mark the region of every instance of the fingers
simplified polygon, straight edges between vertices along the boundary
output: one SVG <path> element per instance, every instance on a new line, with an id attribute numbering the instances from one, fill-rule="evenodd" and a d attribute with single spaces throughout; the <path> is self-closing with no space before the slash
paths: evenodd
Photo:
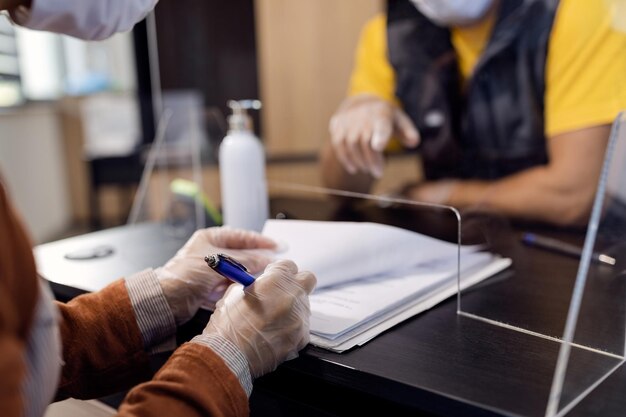
<path id="1" fill-rule="evenodd" d="M 386 147 L 391 137 L 393 130 L 393 128 L 390 120 L 386 118 L 382 118 L 375 121 L 371 137 L 371 147 L 368 146 L 369 151 L 367 154 L 371 174 L 376 178 L 381 178 L 383 173 L 384 163 L 384 159 L 382 153 Z"/>
<path id="2" fill-rule="evenodd" d="M 269 265 L 262 278 L 245 288 L 239 285 L 231 285 L 217 305 L 216 310 L 206 328 L 204 333 L 218 333 L 236 345 L 246 358 L 253 378 L 260 376 L 274 369 L 282 362 L 296 357 L 298 351 L 306 345 L 309 339 L 310 309 L 308 293 L 312 291 L 315 284 L 315 277 L 309 272 L 298 272 L 297 266 L 291 261 L 278 261 Z"/>
<path id="3" fill-rule="evenodd" d="M 263 275 L 277 274 L 276 273 L 287 276 L 291 276 L 295 275 L 298 271 L 298 267 L 293 261 L 289 260 L 279 260 L 268 265 Z"/>
<path id="4" fill-rule="evenodd" d="M 353 97 L 345 101 L 331 120 L 330 125 L 331 142 L 337 159 L 347 172 L 353 175 L 360 171 L 371 175 L 377 179 L 383 175 L 384 159 L 382 154 L 395 130 L 403 144 L 408 147 L 414 147 L 419 144 L 420 136 L 418 131 L 409 117 L 399 108 L 381 99 L 369 95 L 365 97 Z"/>
<path id="5" fill-rule="evenodd" d="M 295 276 L 295 280 L 303 287 L 307 294 L 311 294 L 317 283 L 317 280 L 314 274 L 308 271 L 302 271 Z"/>
<path id="6" fill-rule="evenodd" d="M 357 167 L 350 161 L 348 150 L 345 145 L 346 129 L 346 124 L 342 121 L 340 116 L 334 116 L 331 120 L 330 125 L 331 143 L 335 151 L 335 155 L 340 163 L 349 174 L 353 175 L 357 173 Z"/>
<path id="7" fill-rule="evenodd" d="M 345 145 L 347 149 L 346 154 L 352 165 L 357 167 L 358 170 L 365 173 L 369 172 L 369 168 L 366 162 L 366 159 L 362 152 L 363 144 L 367 145 L 369 138 L 367 131 L 369 130 L 367 125 L 352 125 L 350 128 L 345 139 Z"/>
<path id="8" fill-rule="evenodd" d="M 405 112 L 398 108 L 396 108 L 394 112 L 394 123 L 398 131 L 401 142 L 406 146 L 411 147 L 415 147 L 419 144 L 420 138 L 419 132 L 411 120 L 406 114 Z"/>
<path id="9" fill-rule="evenodd" d="M 378 178 L 382 177 L 384 162 L 383 156 L 381 152 L 376 151 L 370 146 L 368 141 L 361 141 L 361 154 L 365 163 L 367 167 L 367 170 L 373 177 Z"/>
<path id="10" fill-rule="evenodd" d="M 231 229 L 227 227 L 223 227 L 219 228 L 205 229 L 214 234 L 214 240 L 212 243 L 216 246 L 228 249 L 275 249 L 277 245 L 275 241 L 267 237 L 255 232 L 237 229 Z"/>
<path id="11" fill-rule="evenodd" d="M 374 121 L 373 133 L 371 140 L 371 145 L 374 150 L 381 152 L 385 149 L 391 137 L 393 130 L 392 121 L 388 118 L 379 118 Z"/>
<path id="12" fill-rule="evenodd" d="M 303 289 L 307 295 L 311 293 L 315 287 L 317 282 L 315 275 L 308 271 L 304 271 L 298 272 L 298 267 L 293 261 L 287 260 L 279 260 L 268 265 L 265 271 L 258 281 L 246 289 L 252 289 L 252 287 L 259 285 L 269 285 L 278 287 L 289 293 L 295 294 L 295 288 Z"/>
<path id="13" fill-rule="evenodd" d="M 331 143 L 338 161 L 348 173 L 355 174 L 359 171 L 369 174 L 376 178 L 380 178 L 383 172 L 384 160 L 382 152 L 392 136 L 394 124 L 392 105 L 384 100 L 369 95 L 366 97 L 349 99 L 349 105 L 342 105 L 336 114 L 331 120 L 330 125 Z"/>
<path id="14" fill-rule="evenodd" d="M 384 159 L 381 152 L 372 148 L 371 141 L 374 134 L 372 121 L 366 118 L 362 122 L 358 121 L 362 116 L 356 118 L 351 115 L 347 115 L 346 120 L 338 120 L 342 117 L 336 116 L 331 123 L 331 143 L 335 152 L 337 159 L 348 173 L 353 174 L 360 172 L 368 173 L 378 178 L 382 175 L 382 171 Z M 390 120 L 378 122 L 381 124 L 389 124 L 388 130 L 391 132 Z M 385 143 L 388 141 L 390 132 L 385 139 Z"/>

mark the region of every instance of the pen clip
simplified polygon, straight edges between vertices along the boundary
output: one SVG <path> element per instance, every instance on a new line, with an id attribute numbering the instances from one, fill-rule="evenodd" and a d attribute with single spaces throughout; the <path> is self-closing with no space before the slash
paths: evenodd
<path id="1" fill-rule="evenodd" d="M 222 253 L 218 253 L 217 255 L 220 260 L 221 261 L 225 261 L 229 263 L 230 263 L 246 272 L 249 272 L 247 268 L 242 264 L 233 258 L 227 255 Z"/>

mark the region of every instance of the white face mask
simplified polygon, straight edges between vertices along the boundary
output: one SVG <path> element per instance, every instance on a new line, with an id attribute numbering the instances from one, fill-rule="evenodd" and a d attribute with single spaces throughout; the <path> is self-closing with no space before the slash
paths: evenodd
<path id="1" fill-rule="evenodd" d="M 44 0 L 34 1 L 30 10 L 23 7 L 17 8 L 12 14 L 13 19 L 20 25 L 31 29 L 48 31 L 65 34 L 87 40 L 99 40 L 107 38 L 115 33 L 128 31 L 139 21 L 145 17 L 155 6 L 158 0 Z"/>
<path id="2" fill-rule="evenodd" d="M 434 23 L 440 26 L 460 26 L 474 23 L 481 19 L 492 5 L 494 0 L 410 0 L 419 11 Z"/>

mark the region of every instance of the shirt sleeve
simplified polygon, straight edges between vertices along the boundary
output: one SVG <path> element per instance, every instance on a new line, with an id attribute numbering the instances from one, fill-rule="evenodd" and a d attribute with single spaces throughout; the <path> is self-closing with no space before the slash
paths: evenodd
<path id="1" fill-rule="evenodd" d="M 152 353 L 175 349 L 175 337 L 176 327 L 174 318 L 158 280 L 157 274 L 151 269 L 147 269 L 126 279 L 126 285 L 144 345 Z M 252 393 L 252 381 L 248 363 L 242 352 L 233 344 L 221 336 L 204 334 L 195 337 L 192 342 L 211 348 L 218 356 L 222 358 L 230 370 L 234 373 L 248 396 Z"/>
<path id="2" fill-rule="evenodd" d="M 130 276 L 125 280 L 126 286 L 140 331 L 144 347 L 152 353 L 156 353 L 160 351 L 171 350 L 175 349 L 175 340 L 176 326 L 174 316 L 164 295 L 155 272 L 151 268 Z M 165 344 L 157 345 L 163 342 Z"/>
<path id="3" fill-rule="evenodd" d="M 381 14 L 375 17 L 366 23 L 361 33 L 355 56 L 355 64 L 351 75 L 348 94 L 351 96 L 359 94 L 374 94 L 385 100 L 392 102 L 397 102 L 395 95 L 395 73 L 389 62 L 387 51 L 386 20 L 386 16 Z"/>
<path id="4" fill-rule="evenodd" d="M 551 136 L 588 127 L 611 123 L 619 111 L 626 108 L 626 31 L 620 28 L 617 10 L 618 1 L 614 0 L 587 1 L 583 0 L 562 0 L 557 11 L 549 43 L 546 72 L 546 98 L 545 102 L 546 136 Z"/>
<path id="5" fill-rule="evenodd" d="M 218 335 L 206 334 L 202 334 L 192 339 L 192 343 L 196 343 L 210 348 L 223 359 L 229 368 L 235 375 L 241 384 L 248 398 L 252 391 L 252 381 L 248 361 L 240 350 L 232 343 L 223 337 Z"/>
<path id="6" fill-rule="evenodd" d="M 71 397 L 81 399 L 99 397 L 123 390 L 149 378 L 152 373 L 149 362 L 149 357 L 142 343 L 142 336 L 136 320 L 131 302 L 123 280 L 119 280 L 97 292 L 85 294 L 75 298 L 66 304 L 57 303 L 61 316 L 60 329 L 64 362 L 56 399 Z"/>

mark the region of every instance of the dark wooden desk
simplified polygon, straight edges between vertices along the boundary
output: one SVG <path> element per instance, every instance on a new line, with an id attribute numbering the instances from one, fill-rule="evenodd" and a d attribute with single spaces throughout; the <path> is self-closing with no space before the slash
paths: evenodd
<path id="1" fill-rule="evenodd" d="M 383 409 L 384 415 L 471 416 L 512 415 L 543 416 L 560 344 L 554 340 L 501 327 L 456 314 L 456 300 L 451 299 L 428 311 L 404 322 L 359 348 L 338 355 L 309 345 L 298 358 L 281 365 L 278 370 L 256 381 L 251 403 L 252 416 L 338 416 L 369 415 Z M 495 234 L 494 245 L 502 254 L 513 258 L 514 266 L 464 294 L 462 300 L 462 310 L 550 336 L 561 337 L 577 268 L 577 260 L 520 245 L 520 233 L 499 222 L 487 228 Z M 589 296 L 585 298 L 575 342 L 615 352 L 624 345 L 624 300 L 626 283 L 615 276 L 624 266 L 611 269 L 596 269 Z M 626 370 L 622 366 L 590 394 L 567 415 L 573 416 L 622 416 L 626 414 Z M 571 370 L 568 375 L 566 396 L 572 396 L 620 362 L 616 359 L 581 349 L 573 349 Z M 273 201 L 273 209 L 289 217 L 300 217 L 299 212 L 315 213 L 315 217 L 322 218 L 339 213 L 321 206 L 316 202 L 282 200 Z M 552 235 L 572 241 L 582 241 L 582 234 L 552 231 Z M 191 334 L 207 320 L 206 314 L 199 314 L 186 329 Z M 355 213 L 339 212 L 344 218 Z M 455 232 L 453 227 L 443 234 Z"/>

